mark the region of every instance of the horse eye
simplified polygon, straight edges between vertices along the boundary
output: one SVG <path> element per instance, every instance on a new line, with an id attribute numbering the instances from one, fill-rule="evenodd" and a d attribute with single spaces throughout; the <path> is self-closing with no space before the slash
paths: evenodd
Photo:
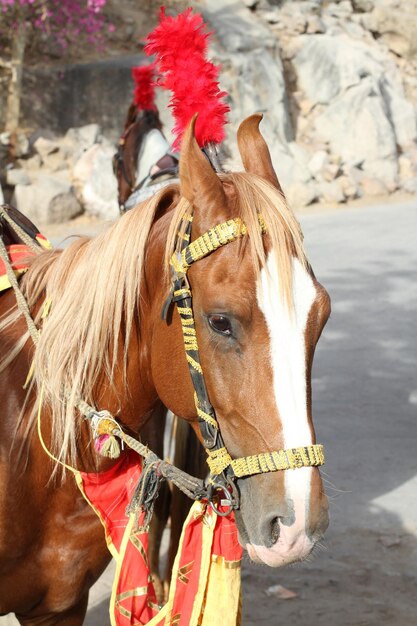
<path id="1" fill-rule="evenodd" d="M 215 315 L 209 315 L 208 319 L 210 327 L 216 332 L 228 336 L 232 336 L 232 326 L 230 320 L 224 315 L 217 314 Z"/>

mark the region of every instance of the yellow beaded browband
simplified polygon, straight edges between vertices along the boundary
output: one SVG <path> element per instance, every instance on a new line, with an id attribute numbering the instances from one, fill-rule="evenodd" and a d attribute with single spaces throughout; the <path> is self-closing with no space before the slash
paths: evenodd
<path id="1" fill-rule="evenodd" d="M 239 496 L 234 483 L 236 479 L 261 473 L 324 465 L 324 447 L 320 444 L 262 453 L 236 459 L 232 459 L 224 444 L 214 409 L 209 400 L 200 360 L 192 304 L 191 288 L 187 278 L 187 271 L 193 263 L 205 257 L 221 247 L 247 235 L 247 229 L 240 217 L 218 224 L 190 243 L 192 216 L 187 214 L 180 226 L 176 244 L 176 252 L 171 256 L 172 287 L 170 295 L 163 308 L 162 316 L 165 320 L 170 305 L 175 301 L 180 318 L 183 335 L 185 353 L 195 391 L 194 399 L 210 471 L 210 482 L 213 493 L 221 492 L 225 495 L 219 502 L 230 509 L 239 507 Z M 259 214 L 259 224 L 262 233 L 266 233 L 266 225 Z M 212 504 L 218 514 L 223 514 L 213 498 Z"/>

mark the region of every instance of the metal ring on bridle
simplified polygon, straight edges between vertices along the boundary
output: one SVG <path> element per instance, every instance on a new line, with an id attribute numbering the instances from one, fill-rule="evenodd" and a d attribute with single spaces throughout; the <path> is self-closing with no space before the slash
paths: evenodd
<path id="1" fill-rule="evenodd" d="M 236 506 L 236 504 L 232 494 L 229 490 L 226 485 L 219 483 L 215 482 L 208 485 L 208 494 L 207 498 L 210 505 L 213 510 L 217 515 L 221 516 L 225 516 L 229 515 Z M 219 508 L 219 504 L 222 507 L 228 507 L 224 511 Z M 218 496 L 220 491 L 224 496 L 223 498 Z"/>

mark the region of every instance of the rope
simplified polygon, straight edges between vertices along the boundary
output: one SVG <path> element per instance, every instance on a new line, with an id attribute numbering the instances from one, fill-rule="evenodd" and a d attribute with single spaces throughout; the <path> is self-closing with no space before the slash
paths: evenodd
<path id="1" fill-rule="evenodd" d="M 87 418 L 91 419 L 93 428 L 98 426 L 94 423 L 95 415 L 101 421 L 100 428 L 107 431 L 111 435 L 118 437 L 130 448 L 140 455 L 144 460 L 143 480 L 139 483 L 135 497 L 130 504 L 132 511 L 135 507 L 144 505 L 143 498 L 150 495 L 144 486 L 151 473 L 155 472 L 157 476 L 169 480 L 191 499 L 200 500 L 207 496 L 207 490 L 202 479 L 196 478 L 177 468 L 167 461 L 162 460 L 144 444 L 122 431 L 118 423 L 107 410 L 100 413 L 106 413 L 106 417 L 101 417 L 96 410 L 81 399 L 76 406 Z M 37 425 L 38 434 L 42 447 L 50 458 L 64 467 L 75 473 L 77 470 L 56 457 L 50 452 L 44 441 L 41 429 L 41 413 L 43 401 L 44 389 L 42 385 L 39 402 Z M 155 498 L 154 492 L 151 500 Z"/>
<path id="2" fill-rule="evenodd" d="M 194 477 L 181 470 L 170 463 L 161 459 L 146 446 L 140 442 L 124 432 L 120 429 L 114 429 L 112 434 L 119 437 L 128 446 L 144 458 L 145 465 L 153 465 L 154 469 L 162 476 L 173 483 L 190 498 L 194 500 L 198 500 L 206 496 L 207 492 L 203 480 Z"/>

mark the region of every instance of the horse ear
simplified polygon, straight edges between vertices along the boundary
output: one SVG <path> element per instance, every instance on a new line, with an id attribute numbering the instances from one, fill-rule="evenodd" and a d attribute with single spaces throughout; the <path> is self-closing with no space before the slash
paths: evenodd
<path id="1" fill-rule="evenodd" d="M 218 209 L 226 204 L 226 196 L 221 181 L 200 148 L 195 138 L 194 133 L 197 115 L 194 115 L 185 132 L 182 140 L 179 170 L 181 193 L 187 200 L 197 208 L 201 209 L 205 215 L 209 216 L 211 208 Z"/>
<path id="2" fill-rule="evenodd" d="M 272 164 L 270 153 L 267 145 L 259 130 L 259 125 L 264 116 L 260 113 L 249 116 L 240 125 L 237 134 L 238 145 L 243 164 L 246 172 L 255 174 L 267 180 L 282 193 L 282 189 Z"/>

